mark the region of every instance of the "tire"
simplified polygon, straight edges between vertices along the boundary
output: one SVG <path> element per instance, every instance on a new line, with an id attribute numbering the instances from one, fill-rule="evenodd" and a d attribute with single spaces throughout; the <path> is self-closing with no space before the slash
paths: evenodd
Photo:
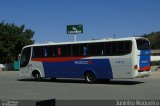
<path id="1" fill-rule="evenodd" d="M 95 76 L 92 72 L 89 72 L 85 73 L 84 77 L 86 82 L 89 83 L 95 83 L 96 81 L 96 77 Z"/>
<path id="2" fill-rule="evenodd" d="M 41 79 L 40 73 L 38 72 L 36 72 L 34 76 L 34 77 L 36 81 L 40 81 Z"/>

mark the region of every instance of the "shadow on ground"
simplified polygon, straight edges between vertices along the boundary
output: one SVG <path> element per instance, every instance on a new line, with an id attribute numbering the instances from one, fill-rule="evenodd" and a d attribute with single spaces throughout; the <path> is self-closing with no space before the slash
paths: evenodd
<path id="1" fill-rule="evenodd" d="M 18 79 L 18 81 L 34 82 L 46 82 L 61 83 L 80 83 L 89 84 L 84 81 L 86 80 L 80 79 L 59 79 L 53 80 L 49 79 L 45 79 L 38 81 L 34 79 Z M 93 84 L 100 84 L 115 85 L 135 85 L 145 83 L 145 82 L 138 81 L 126 80 L 110 80 L 112 81 L 104 80 L 99 80 L 95 83 Z"/>

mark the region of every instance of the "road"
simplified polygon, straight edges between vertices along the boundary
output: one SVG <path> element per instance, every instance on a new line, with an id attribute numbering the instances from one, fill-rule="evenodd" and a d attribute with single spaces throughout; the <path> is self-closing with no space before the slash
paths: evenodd
<path id="1" fill-rule="evenodd" d="M 63 79 L 59 79 L 55 81 L 51 81 L 48 79 L 38 82 L 31 79 L 26 80 L 22 79 L 20 79 L 18 71 L 3 71 L 1 72 L 0 73 L 0 99 L 22 100 L 42 100 L 53 99 L 53 98 L 57 100 L 143 100 L 155 100 L 160 99 L 160 91 L 159 93 L 160 87 L 160 72 L 152 72 L 151 76 L 144 78 L 129 79 L 119 80 L 111 80 L 111 82 L 107 83 L 107 82 L 92 84 L 87 84 L 82 80 L 76 80 L 78 79 L 73 80 L 69 79 L 65 80 Z"/>

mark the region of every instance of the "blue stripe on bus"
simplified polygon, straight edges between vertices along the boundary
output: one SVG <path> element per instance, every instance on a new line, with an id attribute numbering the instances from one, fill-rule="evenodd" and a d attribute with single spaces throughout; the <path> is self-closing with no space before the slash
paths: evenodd
<path id="1" fill-rule="evenodd" d="M 84 77 L 84 73 L 87 71 L 92 71 L 95 75 L 97 79 L 112 79 L 113 77 L 112 71 L 109 59 L 78 59 L 80 60 L 76 60 L 61 62 L 43 62 L 44 71 L 46 79 L 47 77 L 60 78 L 82 78 Z"/>

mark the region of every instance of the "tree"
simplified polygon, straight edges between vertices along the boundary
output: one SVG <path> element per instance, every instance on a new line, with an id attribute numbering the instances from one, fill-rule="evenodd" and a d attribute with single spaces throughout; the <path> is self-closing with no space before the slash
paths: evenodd
<path id="1" fill-rule="evenodd" d="M 18 26 L 13 23 L 12 24 L 6 23 L 3 21 L 1 22 L 0 23 L 0 63 L 11 63 L 16 60 L 17 60 L 18 54 L 20 54 L 22 47 L 26 46 L 27 45 L 33 44 L 34 42 L 34 40 L 32 40 L 34 33 L 31 29 L 25 29 L 25 25 Z"/>
<path id="2" fill-rule="evenodd" d="M 151 48 L 152 49 L 160 49 L 160 32 L 152 32 L 149 34 L 145 34 L 141 36 L 148 38 L 150 42 Z"/>

